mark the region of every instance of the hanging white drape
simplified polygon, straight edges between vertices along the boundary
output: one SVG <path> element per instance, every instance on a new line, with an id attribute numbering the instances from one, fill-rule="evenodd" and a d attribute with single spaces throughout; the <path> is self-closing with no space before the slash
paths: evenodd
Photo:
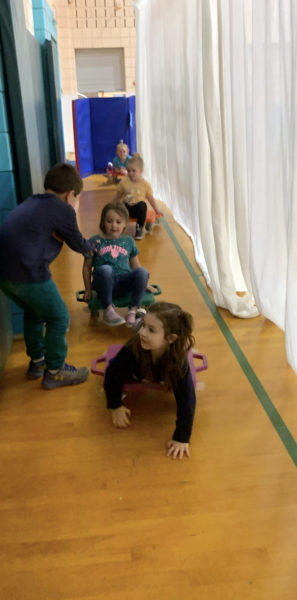
<path id="1" fill-rule="evenodd" d="M 297 0 L 164 0 L 135 0 L 137 40 L 137 67 L 136 80 L 138 147 L 145 160 L 145 172 L 155 192 L 171 209 L 176 219 L 193 239 L 196 258 L 214 295 L 215 303 L 239 317 L 254 317 L 260 312 L 285 330 L 288 360 L 297 372 L 297 323 L 294 315 L 297 302 L 297 213 L 296 204 L 297 182 L 296 142 L 297 28 Z M 247 292 L 239 297 L 238 292 Z"/>

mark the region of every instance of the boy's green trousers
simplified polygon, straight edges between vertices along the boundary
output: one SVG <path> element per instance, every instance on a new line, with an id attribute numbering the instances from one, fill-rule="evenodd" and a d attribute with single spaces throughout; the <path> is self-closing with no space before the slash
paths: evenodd
<path id="1" fill-rule="evenodd" d="M 47 369 L 58 369 L 63 366 L 67 353 L 67 343 L 65 335 L 69 325 L 69 313 L 67 307 L 62 299 L 55 283 L 52 279 L 41 283 L 26 283 L 0 280 L 0 289 L 19 306 L 24 310 L 24 335 L 26 346 L 26 350 L 29 357 L 34 360 L 44 357 Z"/>

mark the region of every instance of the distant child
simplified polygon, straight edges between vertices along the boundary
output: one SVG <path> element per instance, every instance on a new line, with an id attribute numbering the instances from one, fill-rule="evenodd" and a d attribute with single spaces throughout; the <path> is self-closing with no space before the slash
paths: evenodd
<path id="1" fill-rule="evenodd" d="M 128 145 L 123 142 L 121 139 L 119 143 L 116 147 L 116 158 L 115 156 L 112 162 L 114 169 L 116 169 L 116 173 L 122 175 L 127 175 L 127 163 L 131 156 L 129 153 L 129 149 Z"/>
<path id="2" fill-rule="evenodd" d="M 138 333 L 120 350 L 115 358 L 111 360 L 106 372 L 104 385 L 107 399 L 107 407 L 111 409 L 113 426 L 126 429 L 130 424 L 130 416 L 131 412 L 122 402 L 122 392 L 124 383 L 135 381 L 140 382 L 144 380 L 163 382 L 167 388 L 173 390 L 177 405 L 177 415 L 176 426 L 172 438 L 168 443 L 167 456 L 181 459 L 184 455 L 189 456 L 189 442 L 191 434 L 196 402 L 194 385 L 187 357 L 188 350 L 193 346 L 194 340 L 192 335 L 193 323 L 192 316 L 175 304 L 164 302 L 157 302 L 149 307 Z"/>
<path id="3" fill-rule="evenodd" d="M 123 176 L 127 176 L 127 163 L 131 156 L 129 153 L 129 149 L 128 145 L 123 142 L 121 139 L 118 145 L 117 143 L 116 150 L 116 155 L 113 160 L 112 163 L 108 163 L 107 174 L 112 183 L 119 183 L 120 179 L 117 179 L 119 175 Z"/>
<path id="4" fill-rule="evenodd" d="M 127 209 L 122 202 L 113 202 L 104 206 L 101 216 L 100 226 L 103 236 L 93 236 L 90 241 L 95 241 L 97 251 L 92 257 L 87 254 L 84 261 L 83 270 L 83 277 L 85 288 L 85 301 L 90 300 L 92 293 L 92 289 L 95 290 L 102 303 L 104 310 L 103 319 L 104 323 L 110 326 L 116 326 L 124 323 L 131 328 L 135 323 L 137 310 L 141 305 L 143 297 L 148 286 L 149 272 L 141 266 L 138 257 L 139 252 L 132 237 L 124 234 L 129 216 Z M 126 320 L 117 313 L 113 305 L 113 299 L 117 296 L 124 296 L 131 293 L 131 302 L 126 316 Z"/>
<path id="5" fill-rule="evenodd" d="M 139 240 L 143 238 L 143 230 L 145 223 L 147 211 L 147 207 L 146 200 L 150 203 L 156 214 L 162 215 L 156 204 L 151 186 L 142 176 L 143 170 L 143 160 L 141 156 L 136 153 L 128 160 L 127 165 L 128 176 L 123 178 L 119 185 L 114 199 L 115 201 L 119 200 L 123 201 L 127 208 L 131 218 L 136 218 L 137 220 L 135 239 Z"/>
<path id="6" fill-rule="evenodd" d="M 72 250 L 84 254 L 92 251 L 94 245 L 83 238 L 78 228 L 74 207 L 78 204 L 83 185 L 81 177 L 70 164 L 56 164 L 47 174 L 44 183 L 45 193 L 33 195 L 21 203 L 9 214 L 0 228 L 0 289 L 19 306 L 24 310 L 24 335 L 27 354 L 31 360 L 26 374 L 28 379 L 42 378 L 42 386 L 48 390 L 56 387 L 81 383 L 88 377 L 89 371 L 87 367 L 76 368 L 65 363 L 67 351 L 66 332 L 69 326 L 69 312 L 51 276 L 49 265 L 61 251 L 64 241 Z"/>

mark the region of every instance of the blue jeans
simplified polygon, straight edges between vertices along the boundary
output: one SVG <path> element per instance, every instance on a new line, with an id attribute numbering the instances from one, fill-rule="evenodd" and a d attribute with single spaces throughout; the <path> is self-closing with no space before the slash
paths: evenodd
<path id="1" fill-rule="evenodd" d="M 141 306 L 141 303 L 146 290 L 149 274 L 147 270 L 143 267 L 138 267 L 128 272 L 122 273 L 117 275 L 113 273 L 113 268 L 109 265 L 103 265 L 94 271 L 93 287 L 101 301 L 103 308 L 107 307 L 113 303 L 113 298 L 125 296 L 130 294 L 131 300 L 129 304 L 130 307 Z"/>
<path id="2" fill-rule="evenodd" d="M 24 310 L 24 335 L 27 354 L 33 361 L 44 356 L 47 369 L 59 369 L 64 363 L 67 352 L 67 344 L 65 335 L 69 325 L 69 315 L 67 307 L 62 299 L 54 282 L 51 279 L 41 283 L 26 283 L 10 281 L 0 281 L 0 289 L 19 306 Z"/>

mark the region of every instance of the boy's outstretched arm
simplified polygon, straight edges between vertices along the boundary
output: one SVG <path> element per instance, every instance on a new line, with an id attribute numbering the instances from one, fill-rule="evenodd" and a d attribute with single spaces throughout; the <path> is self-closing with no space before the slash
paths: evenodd
<path id="1" fill-rule="evenodd" d="M 92 252 L 97 242 L 86 240 L 81 233 L 78 227 L 75 211 L 70 205 L 65 203 L 58 222 L 53 223 L 53 233 L 55 233 L 56 239 L 61 238 L 59 241 L 64 241 L 73 250 L 79 253 L 86 254 Z"/>

